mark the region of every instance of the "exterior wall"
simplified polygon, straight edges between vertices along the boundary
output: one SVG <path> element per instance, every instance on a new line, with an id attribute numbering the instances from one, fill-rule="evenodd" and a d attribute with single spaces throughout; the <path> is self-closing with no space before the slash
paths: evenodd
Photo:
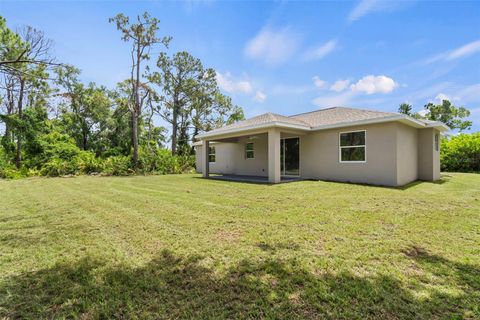
<path id="1" fill-rule="evenodd" d="M 392 186 L 401 186 L 418 179 L 432 181 L 440 178 L 440 168 L 439 151 L 435 151 L 435 135 L 440 133 L 434 129 L 417 129 L 398 122 L 383 123 L 324 130 L 299 135 L 282 133 L 281 137 L 298 136 L 300 140 L 300 177 L 304 179 L 314 179 L 361 183 Z M 259 133 L 244 137 L 239 137 L 237 143 L 228 142 L 211 143 L 216 147 L 216 163 L 210 163 L 210 173 L 217 173 L 262 176 L 268 176 L 268 135 L 264 133 Z M 366 163 L 341 163 L 339 157 L 339 133 L 358 130 L 366 130 Z M 255 159 L 245 159 L 245 145 L 248 141 L 254 143 Z M 197 155 L 196 162 L 198 172 L 202 172 L 203 164 L 201 154 L 202 146 L 196 146 Z"/>
<path id="2" fill-rule="evenodd" d="M 435 151 L 435 135 L 438 134 L 440 139 L 440 135 L 439 131 L 432 128 L 427 129 L 423 129 L 419 130 L 418 135 L 418 161 L 419 171 L 418 178 L 422 180 L 431 181 L 440 180 L 440 140 L 439 142 L 439 149 Z"/>
<path id="3" fill-rule="evenodd" d="M 235 168 L 234 161 L 234 157 L 235 143 L 210 143 L 210 146 L 214 146 L 216 150 L 216 158 L 214 163 L 209 164 L 210 168 L 209 173 L 225 174 L 233 174 Z M 204 160 L 202 154 L 203 146 L 196 146 L 196 170 L 198 173 L 202 173 L 202 171 Z"/>
<path id="4" fill-rule="evenodd" d="M 247 137 L 240 137 L 236 143 L 224 143 L 226 142 L 211 143 L 211 146 L 215 146 L 216 150 L 216 159 L 215 163 L 210 163 L 210 173 L 223 174 L 251 175 L 258 176 L 268 176 L 268 145 L 267 134 L 256 134 L 252 140 Z M 203 146 L 196 146 L 196 172 L 202 173 L 203 161 L 201 154 Z M 245 144 L 248 142 L 254 142 L 254 159 L 245 159 Z"/>
<path id="5" fill-rule="evenodd" d="M 300 138 L 300 160 L 301 164 L 300 169 L 302 178 L 340 181 L 395 186 L 397 182 L 396 154 L 397 152 L 396 139 L 397 127 L 395 123 L 384 123 L 361 126 L 357 126 L 313 132 Z M 358 130 L 366 130 L 366 163 L 340 163 L 339 154 L 339 132 L 355 131 Z"/>
<path id="6" fill-rule="evenodd" d="M 403 124 L 401 123 L 397 123 L 397 140 L 396 138 L 397 150 L 396 152 L 397 156 L 397 185 L 405 185 L 418 179 L 418 136 L 419 130 Z"/>
<path id="7" fill-rule="evenodd" d="M 241 137 L 236 144 L 234 151 L 235 167 L 234 174 L 243 175 L 268 176 L 268 138 L 267 134 L 259 134 L 253 136 L 253 139 L 249 139 L 248 137 Z M 245 154 L 245 144 L 248 142 L 254 142 L 254 159 L 246 159 Z"/>

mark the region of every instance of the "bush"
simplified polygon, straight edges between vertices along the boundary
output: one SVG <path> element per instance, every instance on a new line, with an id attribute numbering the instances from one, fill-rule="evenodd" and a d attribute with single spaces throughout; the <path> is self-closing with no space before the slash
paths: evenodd
<path id="1" fill-rule="evenodd" d="M 15 179 L 22 178 L 23 174 L 8 160 L 8 157 L 5 151 L 1 146 L 0 148 L 0 178 L 3 179 Z"/>
<path id="2" fill-rule="evenodd" d="M 12 165 L 7 165 L 1 166 L 0 164 L 0 179 L 17 179 L 25 177 L 25 175 L 14 166 Z"/>
<path id="3" fill-rule="evenodd" d="M 67 135 L 54 131 L 40 136 L 38 140 L 38 151 L 36 155 L 24 162 L 24 166 L 18 171 L 8 158 L 6 152 L 0 147 L 0 178 L 18 178 L 36 175 L 55 177 L 69 175 L 87 174 L 96 173 L 108 175 L 122 176 L 136 173 L 133 169 L 131 157 L 119 155 L 109 157 L 104 159 L 96 157 L 94 153 L 90 151 L 84 151 L 77 147 L 73 139 Z M 139 150 L 139 172 L 144 173 L 172 174 L 188 172 L 193 170 L 195 161 L 194 156 L 187 155 L 181 156 L 174 156 L 168 149 L 160 149 L 154 144 L 142 145 Z"/>
<path id="4" fill-rule="evenodd" d="M 124 176 L 133 173 L 133 170 L 131 170 L 132 162 L 131 163 L 131 158 L 126 156 L 113 156 L 106 159 L 103 164 L 103 172 L 107 175 Z"/>
<path id="5" fill-rule="evenodd" d="M 183 173 L 194 170 L 192 169 L 195 162 L 194 156 L 184 156 L 172 155 L 170 150 L 162 149 L 152 146 L 142 146 L 139 151 L 139 170 L 143 173 L 173 174 Z"/>
<path id="6" fill-rule="evenodd" d="M 87 151 L 82 151 L 76 156 L 75 161 L 79 169 L 80 173 L 87 174 L 96 173 L 100 173 L 102 172 L 104 168 L 104 164 L 102 160 L 95 157 L 95 153 Z"/>
<path id="7" fill-rule="evenodd" d="M 79 167 L 76 161 L 70 161 L 61 159 L 57 157 L 53 157 L 55 158 L 50 159 L 47 163 L 43 164 L 39 172 L 43 176 L 55 177 L 69 175 L 74 175 L 79 173 L 80 171 Z"/>
<path id="8" fill-rule="evenodd" d="M 442 138 L 441 151 L 441 166 L 443 171 L 472 172 L 480 172 L 480 132 L 470 134 L 461 134 L 447 138 Z"/>

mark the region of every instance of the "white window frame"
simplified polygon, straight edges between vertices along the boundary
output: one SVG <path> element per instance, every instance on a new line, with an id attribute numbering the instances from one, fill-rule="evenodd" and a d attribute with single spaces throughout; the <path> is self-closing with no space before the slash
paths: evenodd
<path id="1" fill-rule="evenodd" d="M 339 149 L 338 153 L 339 157 L 339 163 L 348 163 L 352 164 L 357 163 L 367 163 L 367 137 L 366 130 L 355 130 L 353 131 L 349 131 L 339 132 L 338 139 L 338 143 Z M 341 152 L 343 148 L 355 148 L 357 147 L 361 147 L 365 148 L 365 160 L 361 161 L 343 161 L 342 159 Z M 355 133 L 358 132 L 364 132 L 365 138 L 365 143 L 364 145 L 350 146 L 341 146 L 341 136 L 342 134 L 351 133 Z"/>
<path id="2" fill-rule="evenodd" d="M 244 146 L 244 156 L 246 160 L 250 160 L 255 159 L 255 146 L 254 142 L 246 142 Z M 249 150 L 247 151 L 247 146 L 248 144 L 252 144 L 252 150 Z M 247 156 L 247 152 L 252 152 L 251 153 L 253 154 L 253 157 L 249 158 Z"/>
<path id="3" fill-rule="evenodd" d="M 215 146 L 209 146 L 209 152 L 208 156 L 209 160 L 209 163 L 216 163 L 216 150 Z M 214 155 L 212 156 L 214 156 L 215 161 L 210 161 L 210 156 Z M 214 150 L 214 152 L 212 153 L 211 154 L 211 150 Z"/>

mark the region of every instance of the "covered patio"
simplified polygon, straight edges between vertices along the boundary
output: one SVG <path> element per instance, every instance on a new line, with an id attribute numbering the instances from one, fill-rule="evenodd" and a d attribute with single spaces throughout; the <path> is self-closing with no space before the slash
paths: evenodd
<path id="1" fill-rule="evenodd" d="M 196 137 L 201 140 L 199 151 L 201 155 L 201 162 L 196 165 L 201 168 L 203 177 L 223 180 L 262 183 L 278 183 L 300 180 L 300 151 L 299 146 L 300 136 L 304 135 L 310 128 L 303 121 L 296 120 L 273 114 L 266 114 L 253 119 L 256 123 L 249 123 L 249 119 L 237 126 L 233 125 L 210 131 Z M 255 153 L 253 157 L 249 152 Z M 218 148 L 210 148 L 216 146 Z"/>

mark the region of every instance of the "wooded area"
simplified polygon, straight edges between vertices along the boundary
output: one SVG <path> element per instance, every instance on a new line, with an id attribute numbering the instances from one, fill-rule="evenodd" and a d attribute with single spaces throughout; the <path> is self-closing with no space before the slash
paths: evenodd
<path id="1" fill-rule="evenodd" d="M 27 25 L 16 31 L 9 29 L 4 18 L 0 17 L 0 131 L 1 135 L 0 160 L 0 177 L 9 178 L 34 175 L 59 176 L 57 175 L 100 173 L 118 175 L 139 172 L 177 173 L 191 170 L 193 164 L 191 144 L 196 134 L 245 118 L 241 107 L 233 104 L 231 99 L 221 93 L 217 84 L 215 70 L 203 66 L 202 62 L 187 52 L 170 53 L 168 49 L 173 37 L 160 35 L 160 21 L 146 12 L 132 19 L 120 13 L 108 20 L 119 32 L 119 38 L 131 46 L 130 77 L 111 88 L 93 82 L 86 84 L 81 80 L 81 71 L 76 67 L 58 59 L 52 55 L 53 43 L 43 32 Z M 159 123 L 169 124 L 162 127 Z"/>

